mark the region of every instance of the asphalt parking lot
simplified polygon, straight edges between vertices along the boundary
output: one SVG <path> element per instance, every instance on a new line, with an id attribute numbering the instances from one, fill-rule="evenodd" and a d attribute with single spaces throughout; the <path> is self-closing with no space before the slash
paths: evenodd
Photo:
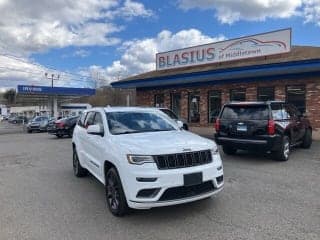
<path id="1" fill-rule="evenodd" d="M 103 186 L 91 176 L 81 179 L 75 178 L 72 171 L 71 138 L 58 139 L 45 133 L 29 134 L 12 132 L 11 134 L 0 134 L 0 240 L 13 239 L 91 239 L 141 239 L 244 239 L 320 239 L 320 142 L 315 142 L 310 150 L 300 149 L 294 150 L 288 162 L 275 162 L 267 155 L 251 155 L 244 152 L 232 157 L 222 154 L 225 171 L 225 189 L 218 195 L 213 198 L 185 205 L 133 212 L 124 218 L 112 217 L 106 206 Z"/>

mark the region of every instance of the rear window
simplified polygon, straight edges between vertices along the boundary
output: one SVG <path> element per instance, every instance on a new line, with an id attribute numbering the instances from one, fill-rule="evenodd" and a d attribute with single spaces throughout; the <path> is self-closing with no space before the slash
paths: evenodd
<path id="1" fill-rule="evenodd" d="M 229 119 L 234 120 L 238 119 L 243 120 L 268 120 L 269 118 L 269 113 L 267 105 L 254 105 L 250 106 L 246 105 L 247 106 L 241 105 L 231 105 L 229 106 L 225 106 L 221 116 L 221 119 Z"/>

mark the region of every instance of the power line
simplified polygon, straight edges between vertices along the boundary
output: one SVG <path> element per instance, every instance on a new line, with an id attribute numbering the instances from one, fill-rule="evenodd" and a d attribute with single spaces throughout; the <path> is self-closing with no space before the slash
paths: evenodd
<path id="1" fill-rule="evenodd" d="M 7 67 L 1 67 L 0 65 L 0 69 L 5 69 L 5 70 L 21 72 L 31 74 L 34 76 L 38 76 L 39 74 L 43 74 L 46 72 L 41 70 L 37 71 L 28 71 L 23 69 L 19 69 Z M 93 82 L 95 81 L 91 78 L 83 79 L 75 79 L 72 78 L 68 79 L 63 79 L 67 81 L 71 81 L 88 82 Z M 66 77 L 66 75 L 62 74 L 60 75 Z M 1 72 L 4 73 L 4 71 Z M 41 79 L 43 79 L 42 77 Z M 1 78 L 0 80 L 2 80 Z"/>
<path id="2" fill-rule="evenodd" d="M 72 75 L 74 75 L 79 76 L 84 78 L 88 78 L 89 77 L 79 74 L 66 71 L 62 71 L 52 67 L 47 67 L 37 63 L 31 62 L 28 61 L 22 58 L 14 56 L 15 55 L 5 54 L 0 54 L 0 56 L 2 56 L 12 59 L 28 64 L 42 68 L 47 68 L 45 69 L 50 70 L 66 73 Z"/>
<path id="3" fill-rule="evenodd" d="M 74 73 L 67 71 L 62 71 L 52 67 L 47 67 L 37 63 L 30 62 L 22 58 L 14 56 L 14 55 L 0 53 L 0 56 L 6 57 L 10 59 L 14 59 L 14 60 L 25 63 L 31 65 L 39 67 L 43 69 L 46 68 L 44 69 L 56 71 L 58 72 L 67 74 L 80 77 L 81 78 L 87 78 L 85 79 L 91 78 L 92 80 L 92 77 L 85 76 L 80 74 Z"/>

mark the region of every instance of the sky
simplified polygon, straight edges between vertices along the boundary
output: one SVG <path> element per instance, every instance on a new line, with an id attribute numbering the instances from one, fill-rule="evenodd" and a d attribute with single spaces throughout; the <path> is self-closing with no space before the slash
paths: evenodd
<path id="1" fill-rule="evenodd" d="M 156 53 L 229 39 L 287 28 L 292 28 L 292 45 L 299 45 L 320 46 L 320 0 L 167 0 L 47 0 L 0 0 L 0 91 L 10 88 L 16 88 L 17 84 L 32 85 L 50 85 L 52 75 L 55 86 L 78 87 L 100 87 L 130 76 L 149 71 L 155 70 L 155 57 Z"/>

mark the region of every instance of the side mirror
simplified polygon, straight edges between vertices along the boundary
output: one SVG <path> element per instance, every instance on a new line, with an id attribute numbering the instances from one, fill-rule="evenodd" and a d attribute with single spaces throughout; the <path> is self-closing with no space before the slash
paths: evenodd
<path id="1" fill-rule="evenodd" d="M 88 134 L 95 135 L 104 136 L 104 132 L 100 125 L 90 125 L 89 127 L 88 125 L 87 132 Z"/>
<path id="2" fill-rule="evenodd" d="M 182 129 L 184 126 L 183 122 L 179 120 L 176 121 L 179 128 Z"/>

